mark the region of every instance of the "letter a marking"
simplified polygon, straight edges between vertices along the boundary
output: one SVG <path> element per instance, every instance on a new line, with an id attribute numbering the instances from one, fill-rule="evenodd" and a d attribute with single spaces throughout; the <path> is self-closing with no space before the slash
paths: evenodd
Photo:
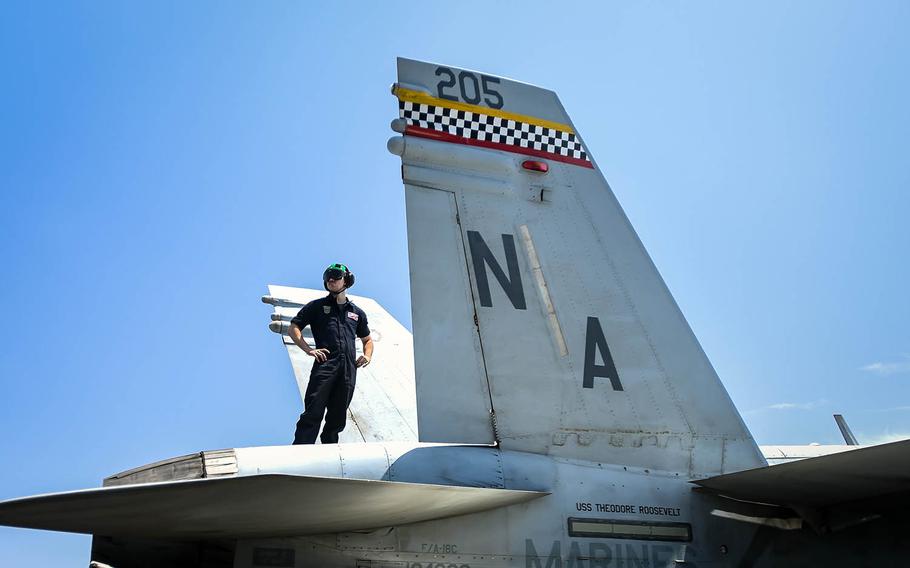
<path id="1" fill-rule="evenodd" d="M 594 388 L 594 377 L 609 378 L 614 391 L 624 391 L 621 383 L 600 323 L 597 317 L 588 317 L 587 322 L 583 388 Z M 601 365 L 595 364 L 597 351 L 598 349 L 605 364 Z"/>

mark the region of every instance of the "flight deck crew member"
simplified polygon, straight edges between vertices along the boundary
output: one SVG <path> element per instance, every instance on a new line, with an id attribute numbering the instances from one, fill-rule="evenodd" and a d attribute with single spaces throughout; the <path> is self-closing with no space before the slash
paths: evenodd
<path id="1" fill-rule="evenodd" d="M 345 265 L 336 263 L 329 266 L 323 273 L 324 288 L 329 292 L 327 296 L 307 303 L 291 321 L 289 335 L 296 345 L 315 359 L 304 398 L 304 410 L 297 423 L 294 444 L 314 444 L 324 415 L 325 423 L 320 438 L 323 444 L 338 442 L 338 435 L 345 427 L 347 410 L 353 396 L 356 379 L 356 369 L 369 364 L 373 350 L 366 314 L 346 298 L 346 290 L 354 284 L 354 276 Z M 307 325 L 311 326 L 316 347 L 311 347 L 302 336 L 302 331 Z M 356 357 L 355 337 L 361 340 L 363 347 L 363 356 Z"/>

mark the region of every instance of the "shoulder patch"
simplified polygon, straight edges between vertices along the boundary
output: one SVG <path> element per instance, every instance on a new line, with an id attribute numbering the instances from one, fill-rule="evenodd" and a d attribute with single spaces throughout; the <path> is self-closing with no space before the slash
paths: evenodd
<path id="1" fill-rule="evenodd" d="M 355 321 L 358 321 L 359 319 L 359 315 L 355 312 L 348 312 L 347 315 L 347 317 Z"/>

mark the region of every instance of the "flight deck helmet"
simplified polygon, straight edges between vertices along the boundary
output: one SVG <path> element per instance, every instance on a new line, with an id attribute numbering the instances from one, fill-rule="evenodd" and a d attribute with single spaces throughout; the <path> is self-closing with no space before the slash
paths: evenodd
<path id="1" fill-rule="evenodd" d="M 333 263 L 326 268 L 323 274 L 323 280 L 324 286 L 328 291 L 327 282 L 330 276 L 334 279 L 343 278 L 344 279 L 345 289 L 350 288 L 354 285 L 355 279 L 354 274 L 350 271 L 346 265 L 339 263 Z"/>

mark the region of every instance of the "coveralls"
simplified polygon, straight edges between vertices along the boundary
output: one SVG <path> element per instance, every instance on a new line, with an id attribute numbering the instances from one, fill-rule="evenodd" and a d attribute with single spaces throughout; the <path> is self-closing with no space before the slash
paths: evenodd
<path id="1" fill-rule="evenodd" d="M 356 355 L 355 338 L 365 338 L 370 334 L 366 314 L 349 300 L 339 305 L 334 297 L 330 294 L 305 305 L 291 321 L 301 330 L 310 324 L 317 349 L 322 348 L 328 349 L 328 359 L 324 362 L 314 361 L 304 398 L 304 410 L 297 423 L 294 444 L 315 444 L 321 421 L 325 415 L 325 423 L 320 438 L 323 444 L 338 442 L 338 435 L 345 427 L 347 409 L 353 396 L 356 380 Z"/>

